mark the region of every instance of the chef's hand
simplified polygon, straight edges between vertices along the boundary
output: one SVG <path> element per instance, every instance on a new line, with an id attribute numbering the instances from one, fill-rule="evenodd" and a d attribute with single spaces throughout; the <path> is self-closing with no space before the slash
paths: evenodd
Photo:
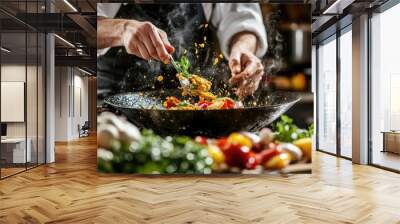
<path id="1" fill-rule="evenodd" d="M 166 34 L 163 30 L 159 29 L 150 22 L 142 22 L 134 20 L 127 20 L 123 31 L 121 40 L 126 49 L 129 54 L 132 54 L 144 59 L 148 60 L 153 59 L 161 61 L 167 64 L 170 62 L 170 54 L 174 52 L 174 48 L 169 42 Z"/>
<path id="2" fill-rule="evenodd" d="M 264 73 L 264 68 L 262 64 L 260 59 L 255 55 L 257 44 L 257 38 L 253 33 L 238 33 L 232 40 L 231 49 L 229 60 L 229 65 L 231 72 L 232 77 L 229 81 L 232 85 L 236 87 L 236 93 L 241 99 L 247 96 L 253 94 L 257 90 Z"/>

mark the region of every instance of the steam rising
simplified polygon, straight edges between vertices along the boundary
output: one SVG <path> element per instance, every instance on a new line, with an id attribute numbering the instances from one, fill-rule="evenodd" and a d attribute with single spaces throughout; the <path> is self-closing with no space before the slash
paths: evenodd
<path id="1" fill-rule="evenodd" d="M 190 43 L 194 44 L 193 33 L 193 28 L 200 25 L 196 23 L 200 18 L 197 12 L 194 16 L 191 12 L 190 4 L 186 4 L 180 3 L 182 4 L 177 4 L 178 6 L 167 14 L 166 18 L 169 29 L 168 36 L 169 39 L 173 44 L 176 50 L 175 55 L 182 55 L 184 50 L 182 46 L 186 46 Z"/>
<path id="2" fill-rule="evenodd" d="M 267 53 L 265 57 L 264 64 L 266 74 L 273 75 L 277 73 L 283 66 L 284 60 L 283 56 L 284 46 L 284 38 L 282 34 L 278 32 L 278 27 L 281 16 L 281 11 L 275 11 L 264 17 L 264 21 L 266 28 L 267 32 L 268 44 L 268 49 Z"/>

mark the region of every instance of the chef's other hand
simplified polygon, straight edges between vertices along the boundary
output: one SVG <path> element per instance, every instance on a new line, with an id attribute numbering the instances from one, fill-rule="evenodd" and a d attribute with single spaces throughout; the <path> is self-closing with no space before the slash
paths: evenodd
<path id="1" fill-rule="evenodd" d="M 124 29 L 122 36 L 122 42 L 126 49 L 129 54 L 132 54 L 144 59 L 148 60 L 153 59 L 161 61 L 167 64 L 170 62 L 170 54 L 174 52 L 174 48 L 169 42 L 166 34 L 163 30 L 159 29 L 150 22 L 142 22 L 134 20 L 127 20 Z"/>
<path id="2" fill-rule="evenodd" d="M 230 56 L 229 59 L 229 66 L 231 70 L 231 79 L 229 80 L 230 84 L 236 87 L 236 94 L 241 99 L 245 97 L 253 94 L 258 88 L 264 74 L 264 68 L 260 60 L 254 53 L 256 49 L 257 39 L 255 35 L 251 33 L 242 33 L 237 35 L 233 38 Z"/>

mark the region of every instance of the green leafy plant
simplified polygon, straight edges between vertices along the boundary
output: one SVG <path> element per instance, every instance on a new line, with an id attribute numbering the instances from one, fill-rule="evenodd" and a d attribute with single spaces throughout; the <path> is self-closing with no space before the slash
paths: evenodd
<path id="1" fill-rule="evenodd" d="M 276 139 L 282 142 L 292 142 L 295 140 L 312 136 L 314 129 L 314 124 L 310 125 L 308 129 L 307 130 L 298 128 L 293 122 L 293 119 L 286 115 L 281 115 L 280 120 L 276 122 L 273 126 L 274 130 L 275 138 Z"/>
<path id="2" fill-rule="evenodd" d="M 187 78 L 191 76 L 191 73 L 189 71 L 191 65 L 189 59 L 185 56 L 181 56 L 180 60 L 178 61 L 172 61 L 172 63 L 175 68 L 178 72 L 183 74 Z"/>

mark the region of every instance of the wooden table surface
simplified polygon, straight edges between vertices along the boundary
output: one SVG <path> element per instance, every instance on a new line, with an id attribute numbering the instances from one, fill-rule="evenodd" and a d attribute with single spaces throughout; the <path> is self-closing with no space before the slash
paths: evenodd
<path id="1" fill-rule="evenodd" d="M 70 144 L 57 144 L 56 155 L 56 163 L 40 167 L 7 179 L 0 181 L 0 223 L 172 223 L 375 223 L 400 223 L 400 175 L 368 166 L 352 165 L 350 161 L 341 159 L 321 153 L 314 153 L 313 171 L 311 175 L 304 174 L 287 177 L 273 176 L 181 177 L 151 177 L 120 175 L 99 175 L 96 171 L 96 146 L 95 137 L 89 137 Z"/>

